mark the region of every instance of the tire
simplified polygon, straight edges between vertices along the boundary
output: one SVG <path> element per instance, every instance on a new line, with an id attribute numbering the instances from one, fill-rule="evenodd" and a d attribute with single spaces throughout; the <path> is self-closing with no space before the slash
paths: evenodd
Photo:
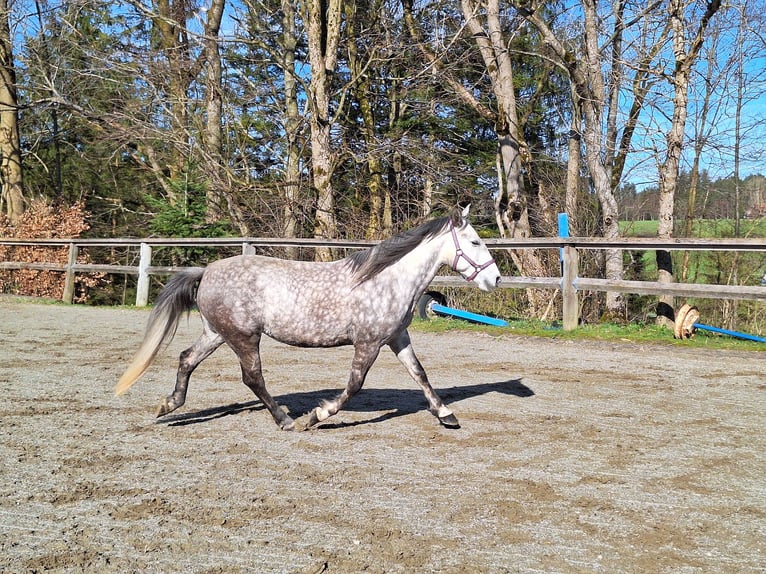
<path id="1" fill-rule="evenodd" d="M 431 309 L 432 304 L 435 303 L 446 305 L 446 298 L 442 293 L 434 291 L 427 291 L 420 297 L 416 305 L 416 310 L 417 316 L 421 319 L 429 319 L 435 315 Z"/>

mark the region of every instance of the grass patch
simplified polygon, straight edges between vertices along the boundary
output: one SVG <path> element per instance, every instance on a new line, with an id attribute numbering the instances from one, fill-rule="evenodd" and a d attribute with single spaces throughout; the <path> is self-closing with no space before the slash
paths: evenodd
<path id="1" fill-rule="evenodd" d="M 414 332 L 441 333 L 454 331 L 469 332 L 480 332 L 493 336 L 530 336 L 569 340 L 587 340 L 665 345 L 693 348 L 766 352 L 766 344 L 698 330 L 692 339 L 684 340 L 676 340 L 670 331 L 653 324 L 630 323 L 625 325 L 609 323 L 583 325 L 572 331 L 565 332 L 557 322 L 551 323 L 529 320 L 511 320 L 508 327 L 494 327 L 470 323 L 462 320 L 437 317 L 429 319 L 414 319 L 411 328 Z"/>
<path id="2" fill-rule="evenodd" d="M 620 233 L 623 237 L 657 237 L 658 220 L 648 220 L 646 221 L 620 221 L 619 225 Z"/>
<path id="3" fill-rule="evenodd" d="M 734 220 L 728 219 L 698 219 L 693 222 L 692 231 L 692 237 L 701 238 L 729 238 L 734 237 Z M 646 221 L 621 221 L 619 225 L 621 236 L 626 237 L 657 237 L 658 220 L 648 220 Z M 740 220 L 740 236 L 744 238 L 751 238 L 766 237 L 766 218 Z M 684 224 L 683 220 L 675 220 L 674 233 L 675 237 L 681 237 Z"/>

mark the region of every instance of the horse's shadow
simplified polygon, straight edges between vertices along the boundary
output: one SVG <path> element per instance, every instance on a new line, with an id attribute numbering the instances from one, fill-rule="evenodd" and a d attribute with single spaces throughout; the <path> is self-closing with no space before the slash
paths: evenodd
<path id="1" fill-rule="evenodd" d="M 387 411 L 374 418 L 351 423 L 326 423 L 319 426 L 323 428 L 336 428 L 375 423 L 418 412 L 427 408 L 427 404 L 422 392 L 418 387 L 403 389 L 385 389 L 365 387 L 344 406 L 343 411 L 365 413 Z M 463 386 L 456 386 L 436 389 L 441 398 L 448 404 L 494 392 L 523 398 L 534 396 L 535 392 L 517 379 L 512 380 Z M 234 403 L 206 409 L 170 415 L 161 418 L 158 422 L 170 426 L 181 426 L 208 422 L 212 420 L 245 412 L 265 410 L 264 405 L 258 400 L 241 403 Z M 291 393 L 275 397 L 276 401 L 287 409 L 288 414 L 293 418 L 298 418 L 317 406 L 323 400 L 331 400 L 341 392 L 341 388 L 314 391 Z"/>

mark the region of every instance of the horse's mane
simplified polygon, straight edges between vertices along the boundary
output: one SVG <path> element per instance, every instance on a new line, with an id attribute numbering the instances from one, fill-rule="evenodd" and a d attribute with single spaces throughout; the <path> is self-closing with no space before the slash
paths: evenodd
<path id="1" fill-rule="evenodd" d="M 353 253 L 346 259 L 356 277 L 357 284 L 361 284 L 377 275 L 385 269 L 394 264 L 424 241 L 429 240 L 437 236 L 446 228 L 450 221 L 451 217 L 443 217 L 430 220 L 414 228 L 392 237 L 366 250 Z"/>

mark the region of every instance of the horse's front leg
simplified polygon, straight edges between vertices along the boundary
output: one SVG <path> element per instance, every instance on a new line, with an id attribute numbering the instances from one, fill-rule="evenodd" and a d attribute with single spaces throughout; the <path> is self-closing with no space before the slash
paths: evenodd
<path id="1" fill-rule="evenodd" d="M 301 420 L 305 430 L 323 421 L 336 414 L 362 387 L 369 370 L 379 354 L 380 344 L 373 344 L 357 343 L 347 386 L 341 394 L 332 401 L 324 401 Z"/>
<path id="2" fill-rule="evenodd" d="M 452 428 L 460 428 L 458 420 L 450 409 L 446 407 L 431 385 L 423 367 L 414 352 L 408 332 L 404 329 L 395 339 L 389 343 L 390 347 L 407 370 L 412 378 L 419 384 L 429 404 L 429 410 L 445 427 Z"/>

